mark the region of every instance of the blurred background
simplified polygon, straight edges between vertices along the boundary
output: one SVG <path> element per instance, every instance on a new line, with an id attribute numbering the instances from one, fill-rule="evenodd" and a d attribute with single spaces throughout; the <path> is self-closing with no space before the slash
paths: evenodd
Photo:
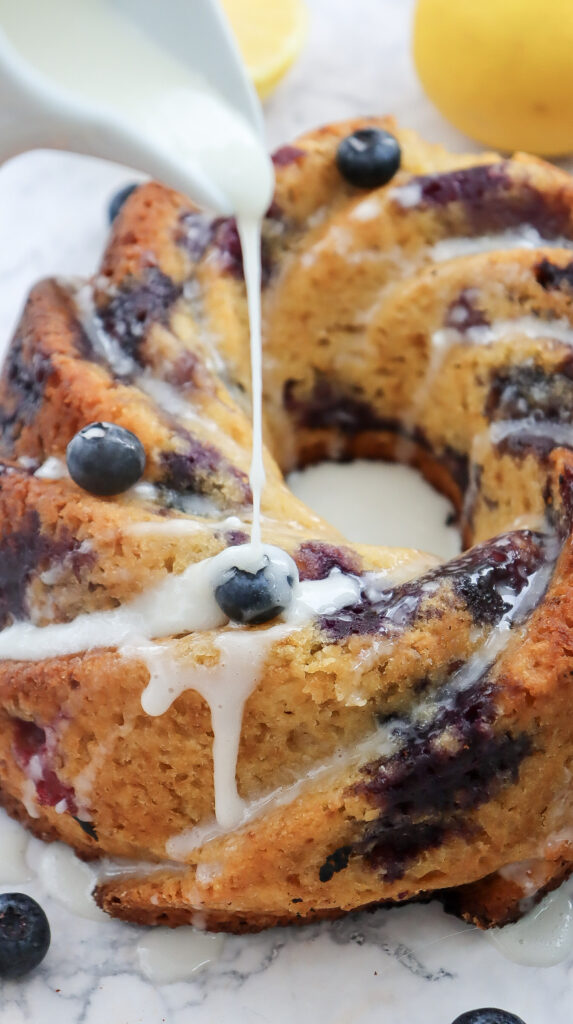
<path id="1" fill-rule="evenodd" d="M 477 143 L 473 144 L 446 121 L 425 95 L 415 70 L 411 45 L 415 0 L 305 0 L 309 13 L 308 37 L 299 58 L 265 105 L 269 144 L 273 147 L 294 135 L 327 120 L 336 120 L 360 114 L 391 112 L 404 124 L 456 150 L 481 149 Z M 476 5 L 482 0 L 471 0 Z M 496 0 L 501 6 L 505 0 Z"/>

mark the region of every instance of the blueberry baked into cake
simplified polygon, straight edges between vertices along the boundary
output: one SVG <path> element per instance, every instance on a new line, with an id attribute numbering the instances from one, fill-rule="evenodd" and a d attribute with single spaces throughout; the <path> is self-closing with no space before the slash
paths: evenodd
<path id="1" fill-rule="evenodd" d="M 201 925 L 238 932 L 332 916 L 356 908 L 436 896 L 458 914 L 483 926 L 514 920 L 573 868 L 573 825 L 570 804 L 573 680 L 573 181 L 559 169 L 531 157 L 459 156 L 427 144 L 386 118 L 323 127 L 275 153 L 276 194 L 264 221 L 262 246 L 266 471 L 262 529 L 284 570 L 280 583 L 238 565 L 251 528 L 249 336 L 240 244 L 233 220 L 209 219 L 181 196 L 153 182 L 135 189 L 119 212 L 99 271 L 91 282 L 47 280 L 33 288 L 7 356 L 0 384 L 0 797 L 4 806 L 44 839 L 61 839 L 86 858 L 115 862 L 114 872 L 102 872 L 95 898 L 108 913 L 136 922 Z M 447 564 L 419 551 L 352 545 L 291 495 L 282 475 L 314 461 L 359 457 L 409 461 L 455 503 L 465 551 Z"/>

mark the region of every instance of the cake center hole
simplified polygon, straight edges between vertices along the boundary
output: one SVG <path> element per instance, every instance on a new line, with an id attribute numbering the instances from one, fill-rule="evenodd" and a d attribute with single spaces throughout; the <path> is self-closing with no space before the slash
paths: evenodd
<path id="1" fill-rule="evenodd" d="M 350 463 L 325 463 L 289 474 L 287 482 L 294 494 L 319 515 L 341 531 L 352 542 L 364 544 L 418 548 L 449 560 L 461 551 L 461 544 L 457 529 L 450 525 L 454 510 L 449 500 L 433 489 L 415 469 L 401 464 L 357 460 Z"/>

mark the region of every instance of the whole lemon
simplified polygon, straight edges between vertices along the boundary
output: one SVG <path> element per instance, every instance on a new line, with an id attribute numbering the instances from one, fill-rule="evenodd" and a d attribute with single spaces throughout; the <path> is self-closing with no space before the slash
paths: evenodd
<path id="1" fill-rule="evenodd" d="M 573 150 L 573 0 L 418 0 L 414 23 L 414 60 L 422 83 L 428 95 L 438 108 L 457 128 L 486 145 L 505 150 L 521 149 L 547 156 L 561 155 Z"/>

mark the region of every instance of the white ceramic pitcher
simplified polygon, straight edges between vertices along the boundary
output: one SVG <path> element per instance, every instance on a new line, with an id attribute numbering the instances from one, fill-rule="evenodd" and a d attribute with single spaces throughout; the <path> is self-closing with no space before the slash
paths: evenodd
<path id="1" fill-rule="evenodd" d="M 233 200 L 199 147 L 194 149 L 192 128 L 187 134 L 189 143 L 184 154 L 144 123 L 145 85 L 154 74 L 152 62 L 158 60 L 157 79 L 164 77 L 163 62 L 168 61 L 181 77 L 188 72 L 226 115 L 226 129 L 213 124 L 213 134 L 227 130 L 230 122 L 253 135 L 253 140 L 261 149 L 263 130 L 262 112 L 254 89 L 247 76 L 232 33 L 217 0 L 0 0 L 0 161 L 35 147 L 63 149 L 124 163 L 161 180 L 221 214 L 233 212 Z M 124 86 L 100 99 L 96 87 L 116 75 L 129 60 L 134 66 Z M 126 111 L 124 99 L 128 93 L 141 96 L 142 107 Z M 145 61 L 134 63 L 134 51 L 144 42 Z M 67 61 L 74 70 L 67 83 L 61 73 Z M 91 84 L 88 93 L 79 87 L 88 76 Z"/>

